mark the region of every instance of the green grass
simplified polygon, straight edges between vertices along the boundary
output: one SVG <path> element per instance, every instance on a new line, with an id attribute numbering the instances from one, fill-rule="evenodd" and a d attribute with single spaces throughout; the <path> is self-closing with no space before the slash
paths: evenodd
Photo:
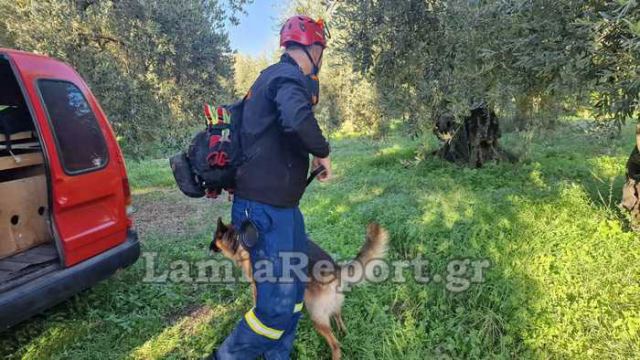
<path id="1" fill-rule="evenodd" d="M 127 170 L 130 183 L 134 191 L 144 191 L 148 192 L 156 189 L 173 187 L 175 183 L 171 170 L 168 159 L 159 159 L 157 160 L 148 160 L 144 161 L 128 160 L 127 163 Z"/>
<path id="2" fill-rule="evenodd" d="M 587 136 L 569 126 L 559 131 L 535 134 L 528 158 L 519 163 L 492 165 L 480 170 L 465 169 L 431 158 L 418 162 L 413 161 L 420 144 L 396 137 L 381 142 L 359 139 L 343 139 L 334 143 L 334 158 L 337 177 L 332 183 L 312 185 L 302 205 L 310 235 L 331 253 L 342 259 L 353 257 L 361 246 L 365 224 L 375 219 L 388 228 L 392 236 L 389 258 L 401 260 L 422 256 L 430 261 L 429 274 L 444 274 L 448 261 L 461 258 L 489 259 L 486 281 L 458 294 L 446 291 L 443 284 L 417 284 L 407 272 L 408 283 L 385 283 L 360 287 L 348 294 L 343 313 L 350 333 L 340 338 L 346 359 L 503 358 L 635 358 L 640 351 L 640 243 L 615 205 L 619 200 L 626 159 L 633 142 L 633 129 L 627 126 L 622 139 L 608 140 Z M 0 357 L 13 359 L 68 358 L 78 359 L 131 358 L 201 358 L 216 348 L 251 304 L 248 285 L 186 284 L 143 284 L 144 265 L 141 260 L 132 268 L 0 336 Z M 205 251 L 216 216 L 228 217 L 229 204 L 222 201 L 190 200 L 176 193 L 166 160 L 129 164 L 144 251 L 158 253 L 158 262 L 207 259 Z M 304 318 L 295 345 L 296 359 L 329 359 L 327 346 Z M 515 134 L 505 135 L 506 147 L 518 148 L 523 140 Z"/>

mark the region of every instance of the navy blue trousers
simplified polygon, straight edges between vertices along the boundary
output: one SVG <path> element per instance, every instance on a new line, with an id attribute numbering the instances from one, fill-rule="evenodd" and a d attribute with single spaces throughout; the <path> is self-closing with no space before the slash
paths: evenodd
<path id="1" fill-rule="evenodd" d="M 237 230 L 244 220 L 248 218 L 254 223 L 259 232 L 259 240 L 255 247 L 249 250 L 257 289 L 256 306 L 246 313 L 231 334 L 221 345 L 216 354 L 216 359 L 222 360 L 233 359 L 254 359 L 262 355 L 266 360 L 279 359 L 289 359 L 295 338 L 298 321 L 302 310 L 305 286 L 304 278 L 299 274 L 306 274 L 306 255 L 307 241 L 303 216 L 298 208 L 280 208 L 235 197 L 232 210 L 232 221 Z"/>

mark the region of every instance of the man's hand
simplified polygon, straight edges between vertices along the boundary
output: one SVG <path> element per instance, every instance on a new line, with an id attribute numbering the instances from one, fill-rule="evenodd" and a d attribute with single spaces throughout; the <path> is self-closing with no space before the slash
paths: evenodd
<path id="1" fill-rule="evenodd" d="M 312 164 L 312 170 L 316 169 L 321 165 L 325 167 L 325 171 L 318 175 L 317 179 L 321 182 L 325 182 L 331 180 L 333 176 L 330 157 L 323 158 L 313 157 Z"/>

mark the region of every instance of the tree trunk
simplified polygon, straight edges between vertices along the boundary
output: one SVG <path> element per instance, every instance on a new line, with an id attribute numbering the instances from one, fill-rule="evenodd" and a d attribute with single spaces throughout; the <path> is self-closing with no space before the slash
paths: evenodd
<path id="1" fill-rule="evenodd" d="M 453 116 L 445 114 L 438 117 L 434 132 L 444 145 L 434 153 L 448 161 L 479 168 L 489 161 L 512 161 L 516 158 L 500 147 L 499 142 L 501 135 L 498 119 L 494 112 L 484 105 L 471 109 L 471 114 L 465 118 L 461 124 L 456 122 Z"/>
<path id="2" fill-rule="evenodd" d="M 631 225 L 636 231 L 640 230 L 640 150 L 640 124 L 638 124 L 636 130 L 636 143 L 627 162 L 626 182 L 623 188 L 622 200 L 619 206 L 629 212 L 631 216 Z"/>

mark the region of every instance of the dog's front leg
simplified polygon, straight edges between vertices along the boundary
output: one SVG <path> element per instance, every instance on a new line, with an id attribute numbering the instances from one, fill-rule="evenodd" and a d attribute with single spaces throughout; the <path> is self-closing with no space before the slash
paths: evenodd
<path id="1" fill-rule="evenodd" d="M 253 297 L 253 303 L 255 307 L 257 303 L 257 289 L 255 281 L 252 281 L 251 286 Z"/>
<path id="2" fill-rule="evenodd" d="M 253 278 L 252 273 L 252 269 L 251 262 L 247 254 L 246 258 L 242 259 L 239 265 L 242 268 L 243 272 L 247 278 L 251 283 L 251 286 L 253 298 L 253 302 L 254 306 L 256 305 L 257 301 L 257 289 L 255 281 Z"/>

